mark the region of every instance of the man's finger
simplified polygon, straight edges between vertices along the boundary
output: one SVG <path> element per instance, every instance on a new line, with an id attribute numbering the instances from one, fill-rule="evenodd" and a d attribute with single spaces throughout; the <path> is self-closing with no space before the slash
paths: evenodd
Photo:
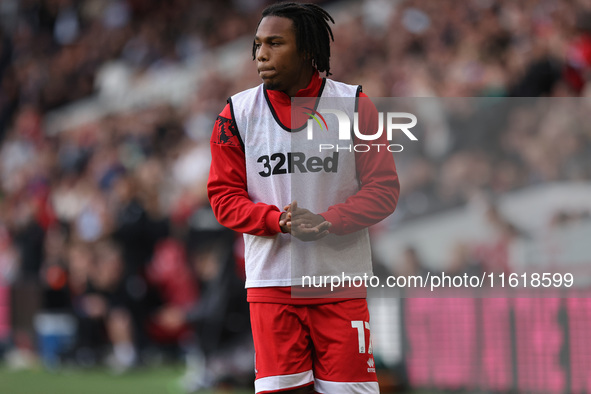
<path id="1" fill-rule="evenodd" d="M 298 232 L 304 234 L 311 234 L 318 233 L 318 229 L 314 226 L 314 227 L 303 224 L 297 224 L 296 227 Z"/>
<path id="2" fill-rule="evenodd" d="M 327 221 L 325 221 L 316 226 L 319 230 L 320 231 L 328 230 L 332 225 L 332 223 Z"/>
<path id="3" fill-rule="evenodd" d="M 310 224 L 302 223 L 295 223 L 299 231 L 309 234 L 317 233 L 317 234 L 322 232 L 324 231 L 328 231 L 331 225 L 331 223 L 327 221 L 325 221 L 315 226 L 311 226 Z"/>
<path id="4" fill-rule="evenodd" d="M 305 231 L 299 231 L 292 233 L 292 235 L 301 240 L 305 242 L 317 241 L 318 240 L 328 235 L 330 231 L 326 230 L 319 233 L 315 231 L 318 229 L 316 227 L 311 233 L 309 230 Z"/>
<path id="5" fill-rule="evenodd" d="M 283 218 L 283 219 L 280 220 L 281 223 L 281 221 L 286 222 L 291 222 L 292 220 L 292 214 L 291 212 L 287 212 Z"/>
<path id="6" fill-rule="evenodd" d="M 318 234 L 316 239 L 319 239 L 324 237 L 328 235 L 329 233 L 329 231 L 327 230 L 323 231 L 322 233 Z"/>

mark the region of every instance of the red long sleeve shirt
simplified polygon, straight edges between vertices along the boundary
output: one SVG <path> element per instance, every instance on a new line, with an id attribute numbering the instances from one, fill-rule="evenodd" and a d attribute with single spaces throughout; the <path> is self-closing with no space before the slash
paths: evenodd
<path id="1" fill-rule="evenodd" d="M 208 185 L 208 193 L 213 210 L 221 224 L 238 232 L 267 236 L 280 232 L 279 221 L 282 207 L 260 203 L 254 204 L 248 196 L 248 190 L 244 152 L 236 126 L 232 117 L 229 104 L 227 104 L 216 120 L 210 143 L 212 155 L 212 160 Z M 336 234 L 347 234 L 375 224 L 392 213 L 395 209 L 399 193 L 399 183 L 392 154 L 383 147 L 380 152 L 356 153 L 355 158 L 361 187 L 360 191 L 343 202 L 332 206 L 325 212 L 317 212 L 332 224 L 330 231 Z M 372 134 L 377 128 L 377 110 L 365 93 L 360 93 L 359 107 L 360 119 L 360 130 L 367 130 Z M 279 119 L 284 125 L 291 126 L 291 99 L 284 92 L 268 90 L 268 96 Z M 322 81 L 317 72 L 307 88 L 299 91 L 296 97 L 314 97 L 318 95 Z M 374 144 L 388 144 L 385 133 Z M 364 143 L 355 138 L 354 143 Z"/>

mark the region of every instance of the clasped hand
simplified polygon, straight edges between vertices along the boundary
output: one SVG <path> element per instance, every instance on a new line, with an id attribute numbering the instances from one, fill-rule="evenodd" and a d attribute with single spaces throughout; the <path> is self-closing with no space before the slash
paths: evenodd
<path id="1" fill-rule="evenodd" d="M 307 209 L 298 207 L 297 205 L 297 201 L 294 201 L 290 204 L 285 206 L 280 218 L 279 224 L 283 232 L 289 233 L 299 239 L 306 242 L 319 240 L 329 234 L 330 222 L 326 221 L 321 215 L 315 214 Z"/>

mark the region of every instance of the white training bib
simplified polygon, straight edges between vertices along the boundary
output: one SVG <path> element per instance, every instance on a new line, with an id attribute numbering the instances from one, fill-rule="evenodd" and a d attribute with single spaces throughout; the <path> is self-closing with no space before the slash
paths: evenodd
<path id="1" fill-rule="evenodd" d="M 231 97 L 230 102 L 234 119 L 244 145 L 248 194 L 253 202 L 274 205 L 281 209 L 295 199 L 301 207 L 316 213 L 324 212 L 331 206 L 343 202 L 359 190 L 359 184 L 354 152 L 342 151 L 319 151 L 319 143 L 337 143 L 338 125 L 336 116 L 326 115 L 327 128 L 312 124 L 314 138 L 309 141 L 306 128 L 293 132 L 280 125 L 271 109 L 262 84 Z M 371 275 L 371 255 L 368 230 L 364 229 L 347 235 L 340 236 L 331 234 L 315 242 L 303 242 L 286 233 L 267 237 L 244 234 L 246 270 L 246 287 L 292 286 L 301 284 L 302 275 L 312 276 L 341 275 Z M 352 121 L 359 87 L 325 79 L 315 111 L 334 108 L 336 104 Z"/>

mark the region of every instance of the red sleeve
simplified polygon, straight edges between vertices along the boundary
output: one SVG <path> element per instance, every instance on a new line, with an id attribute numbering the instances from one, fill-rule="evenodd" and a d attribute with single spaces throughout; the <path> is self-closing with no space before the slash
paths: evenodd
<path id="1" fill-rule="evenodd" d="M 341 235 L 357 231 L 377 223 L 393 213 L 397 204 L 400 187 L 393 156 L 393 154 L 386 149 L 389 144 L 385 131 L 379 139 L 370 144 L 383 144 L 378 148 L 373 146 L 369 152 L 356 152 L 355 157 L 358 177 L 361 185 L 360 190 L 344 202 L 329 207 L 327 211 L 320 214 L 332 224 L 330 232 Z M 364 93 L 360 93 L 359 103 L 360 123 L 359 128 L 362 133 L 365 129 L 368 134 L 374 134 L 378 126 L 378 113 L 376 107 Z M 354 136 L 354 143 L 368 143 L 358 139 Z"/>
<path id="2" fill-rule="evenodd" d="M 279 219 L 281 212 L 277 206 L 252 202 L 248 194 L 247 189 L 245 157 L 242 142 L 228 104 L 220 114 L 215 123 L 210 143 L 212 159 L 207 187 L 209 199 L 214 213 L 218 221 L 223 225 L 233 230 L 254 235 L 269 236 L 280 232 Z"/>

